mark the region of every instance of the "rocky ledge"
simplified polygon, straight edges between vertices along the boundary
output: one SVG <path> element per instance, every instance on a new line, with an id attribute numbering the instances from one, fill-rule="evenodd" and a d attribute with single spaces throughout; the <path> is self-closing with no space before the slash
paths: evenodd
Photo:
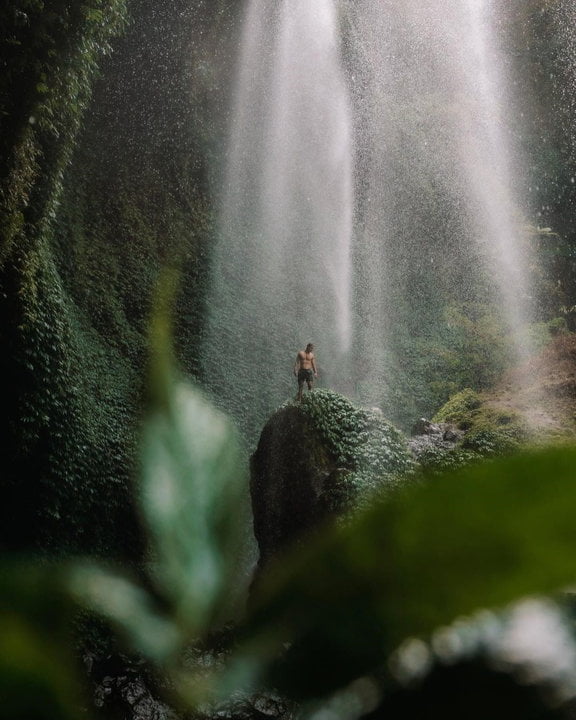
<path id="1" fill-rule="evenodd" d="M 270 418 L 263 430 L 256 450 L 251 459 L 251 491 L 255 534 L 260 550 L 260 566 L 264 565 L 280 550 L 294 543 L 330 518 L 342 517 L 365 502 L 373 491 L 394 488 L 415 465 L 403 434 L 384 419 L 380 411 L 358 408 L 341 395 L 323 389 L 305 395 L 302 403 L 285 405 Z"/>
<path id="2" fill-rule="evenodd" d="M 408 441 L 408 445 L 416 460 L 417 460 L 432 448 L 444 452 L 448 452 L 454 449 L 461 442 L 466 432 L 458 429 L 454 424 L 441 422 L 435 423 L 425 418 L 420 418 L 414 425 L 411 432 L 411 436 Z"/>

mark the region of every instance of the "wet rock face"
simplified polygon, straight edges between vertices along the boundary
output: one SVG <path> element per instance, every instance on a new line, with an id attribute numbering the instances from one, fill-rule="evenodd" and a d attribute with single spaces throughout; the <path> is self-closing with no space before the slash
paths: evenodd
<path id="1" fill-rule="evenodd" d="M 138 660 L 122 655 L 99 656 L 93 653 L 86 653 L 83 658 L 88 678 L 93 716 L 99 720 L 189 720 L 194 717 L 198 720 L 293 720 L 296 715 L 296 704 L 272 690 L 262 690 L 256 693 L 236 691 L 233 698 L 202 706 L 196 710 L 170 707 L 169 703 L 174 700 L 172 682 L 155 671 L 143 660 Z M 217 668 L 227 657 L 226 651 L 206 647 L 202 649 L 188 648 L 183 658 L 184 667 L 193 674 L 204 673 Z"/>
<path id="2" fill-rule="evenodd" d="M 435 423 L 421 417 L 412 427 L 411 437 L 408 441 L 408 445 L 416 460 L 419 460 L 421 456 L 432 448 L 441 451 L 448 452 L 456 447 L 463 437 L 465 433 L 452 424 L 443 422 Z"/>
<path id="3" fill-rule="evenodd" d="M 319 434 L 297 406 L 282 409 L 272 417 L 263 429 L 257 448 L 251 459 L 251 482 L 250 487 L 254 517 L 254 530 L 260 551 L 260 567 L 264 566 L 274 554 L 320 524 L 331 515 L 328 491 L 334 481 L 334 476 L 346 472 L 346 468 L 339 468 L 325 447 Z"/>
<path id="4" fill-rule="evenodd" d="M 83 658 L 92 691 L 92 700 L 96 717 L 105 719 L 142 720 L 181 720 L 181 716 L 159 697 L 168 695 L 167 683 L 154 673 L 143 660 L 137 661 L 122 655 L 99 656 L 91 653 L 86 653 Z"/>

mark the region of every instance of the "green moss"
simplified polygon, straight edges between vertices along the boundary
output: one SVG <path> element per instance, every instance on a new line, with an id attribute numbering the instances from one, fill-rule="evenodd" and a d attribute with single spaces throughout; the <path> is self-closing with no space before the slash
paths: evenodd
<path id="1" fill-rule="evenodd" d="M 111 51 L 110 39 L 121 32 L 125 24 L 126 9 L 124 0 L 88 0 L 82 3 L 70 3 L 63 0 L 53 0 L 48 8 L 39 0 L 16 0 L 0 11 L 0 39 L 3 55 L 3 71 L 0 77 L 0 251 L 0 262 L 7 258 L 17 240 L 22 243 L 38 233 L 41 237 L 54 218 L 62 189 L 64 171 L 70 160 L 83 115 L 88 105 L 101 57 Z"/>
<path id="2" fill-rule="evenodd" d="M 137 557 L 143 548 L 131 496 L 147 349 L 147 331 L 151 300 L 162 258 L 172 262 L 186 252 L 195 257 L 211 226 L 205 217 L 205 203 L 198 202 L 198 222 L 190 209 L 179 206 L 168 190 L 153 206 L 145 202 L 141 184 L 132 185 L 123 177 L 104 177 L 96 172 L 86 173 L 87 162 L 80 162 L 69 173 L 52 231 L 6 266 L 2 283 L 6 296 L 0 303 L 3 347 L 7 348 L 0 363 L 3 382 L 11 388 L 4 393 L 3 417 L 4 477 L 15 489 L 9 517 L 2 518 L 0 537 L 18 547 L 40 547 L 57 552 L 90 552 L 104 555 Z M 199 322 L 194 309 L 200 307 L 201 283 L 194 280 L 199 270 L 184 263 L 186 293 L 180 303 L 187 335 L 179 342 L 184 367 L 190 367 Z M 21 484 L 19 477 L 33 478 Z"/>
<path id="3" fill-rule="evenodd" d="M 521 415 L 515 411 L 496 407 L 484 404 L 480 395 L 469 388 L 454 395 L 434 416 L 433 422 L 452 423 L 466 432 L 461 442 L 452 450 L 447 452 L 440 448 L 428 448 L 418 459 L 424 470 L 437 472 L 458 467 L 484 458 L 512 453 L 520 449 L 531 437 L 529 427 Z"/>
<path id="4" fill-rule="evenodd" d="M 139 33 L 116 42 L 116 52 L 106 65 L 107 82 L 95 84 L 98 61 L 112 50 L 108 42 L 124 28 L 125 0 L 88 0 L 77 5 L 57 0 L 48 7 L 39 0 L 19 0 L 0 12 L 5 64 L 0 83 L 0 149 L 4 164 L 0 178 L 0 372 L 3 400 L 0 415 L 1 474 L 12 500 L 0 510 L 0 540 L 6 547 L 138 557 L 143 545 L 131 496 L 147 349 L 147 327 L 152 294 L 160 267 L 175 264 L 183 268 L 183 291 L 178 303 L 177 343 L 184 370 L 194 371 L 201 317 L 205 244 L 212 230 L 203 151 L 197 141 L 199 122 L 189 122 L 189 87 L 203 88 L 190 80 L 190 63 L 181 62 L 181 75 L 174 75 L 171 65 L 151 105 L 143 87 L 126 98 L 135 78 L 125 71 L 137 54 L 143 73 L 156 73 L 163 64 L 154 53 L 165 53 L 166 23 L 181 23 L 181 15 L 174 6 L 161 11 L 153 1 L 132 8 Z M 152 57 L 140 63 L 143 28 L 154 28 L 158 43 L 143 43 Z M 97 92 L 90 113 L 83 116 L 94 86 Z M 134 100 L 146 96 L 146 102 L 137 111 Z M 151 113 L 158 121 L 154 128 L 146 125 Z M 197 12 L 190 6 L 186 16 L 191 23 Z M 162 14 L 163 28 L 149 21 Z M 181 54 L 188 55 L 188 43 L 182 43 Z M 177 109 L 174 98 L 187 98 Z"/>
<path id="5" fill-rule="evenodd" d="M 433 422 L 452 423 L 462 430 L 467 430 L 467 437 L 472 437 L 476 432 L 483 431 L 503 432 L 512 439 L 519 441 L 526 440 L 529 434 L 527 424 L 519 413 L 513 410 L 498 408 L 483 402 L 482 397 L 472 389 L 466 389 L 451 397 L 448 401 L 433 417 Z"/>
<path id="6" fill-rule="evenodd" d="M 124 29 L 125 0 L 91 0 L 77 5 L 57 0 L 48 6 L 38 0 L 19 0 L 0 12 L 4 68 L 0 83 L 0 145 L 2 160 L 0 179 L 0 338 L 3 349 L 0 365 L 3 404 L 0 418 L 3 484 L 11 499 L 0 511 L 2 545 L 20 550 L 39 549 L 51 553 L 89 552 L 137 558 L 143 547 L 131 497 L 139 405 L 138 400 L 140 380 L 135 359 L 126 349 L 136 347 L 142 365 L 143 343 L 129 323 L 121 324 L 113 314 L 99 326 L 90 318 L 89 305 L 97 317 L 102 297 L 117 299 L 120 290 L 111 287 L 115 277 L 92 294 L 97 278 L 77 277 L 86 288 L 89 301 L 84 307 L 71 291 L 71 281 L 78 268 L 74 263 L 78 233 L 71 223 L 71 233 L 61 231 L 67 215 L 58 213 L 67 202 L 66 187 L 75 186 L 75 178 L 65 177 L 102 57 L 111 51 L 109 41 Z M 110 253 L 92 237 L 94 254 L 107 261 Z M 89 225 L 81 212 L 79 222 L 87 236 Z M 58 240 L 70 241 L 61 257 Z"/>
<path id="7" fill-rule="evenodd" d="M 85 552 L 135 558 L 142 550 L 138 524 L 131 500 L 131 484 L 134 468 L 138 406 L 138 374 L 99 336 L 68 295 L 48 244 L 43 242 L 38 248 L 22 255 L 11 269 L 12 285 L 9 302 L 0 303 L 0 316 L 8 315 L 2 335 L 6 351 L 0 362 L 0 372 L 5 384 L 3 397 L 2 470 L 3 481 L 11 488 L 11 502 L 4 505 L 1 514 L 1 535 L 4 546 L 66 553 Z"/>
<path id="8" fill-rule="evenodd" d="M 349 488 L 355 487 L 355 491 L 365 491 L 381 485 L 383 480 L 389 482 L 409 472 L 413 467 L 413 462 L 403 434 L 383 418 L 378 413 L 355 406 L 346 398 L 334 392 L 326 390 L 317 390 L 305 395 L 300 407 L 309 419 L 313 428 L 318 432 L 337 464 L 351 471 L 343 476 L 343 480 Z"/>
<path id="9" fill-rule="evenodd" d="M 291 417 L 293 424 L 289 432 L 283 434 L 303 438 L 297 442 L 304 450 L 305 466 L 296 475 L 306 476 L 311 468 L 314 475 L 319 478 L 322 489 L 322 507 L 328 510 L 333 517 L 348 517 L 348 513 L 369 503 L 375 492 L 393 488 L 414 470 L 415 464 L 403 434 L 376 412 L 358 407 L 345 397 L 333 391 L 319 389 L 305 394 L 301 403 L 291 402 L 286 404 L 279 414 L 285 420 Z M 295 459 L 289 462 L 293 470 Z"/>
<path id="10" fill-rule="evenodd" d="M 452 423 L 456 425 L 461 429 L 468 429 L 473 423 L 474 412 L 480 407 L 481 403 L 479 394 L 470 388 L 466 388 L 452 396 L 440 410 L 433 416 L 433 422 L 441 422 Z"/>
<path id="11" fill-rule="evenodd" d="M 548 321 L 547 326 L 549 333 L 553 336 L 560 335 L 564 335 L 569 332 L 568 325 L 565 317 L 556 317 Z"/>

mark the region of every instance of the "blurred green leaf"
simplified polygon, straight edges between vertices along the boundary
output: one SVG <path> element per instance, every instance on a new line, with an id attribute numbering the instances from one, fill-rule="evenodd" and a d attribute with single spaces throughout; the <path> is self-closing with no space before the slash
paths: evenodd
<path id="1" fill-rule="evenodd" d="M 107 619 L 127 640 L 133 649 L 160 664 L 166 663 L 180 648 L 181 638 L 177 628 L 171 620 L 163 615 L 155 604 L 151 595 L 129 578 L 111 570 L 91 564 L 75 566 L 70 572 L 68 586 L 74 598 L 85 607 Z"/>
<path id="2" fill-rule="evenodd" d="M 484 607 L 498 607 L 528 594 L 554 592 L 576 579 L 576 450 L 567 449 L 544 451 L 472 467 L 420 485 L 373 507 L 345 529 L 333 529 L 290 557 L 282 558 L 260 584 L 245 631 L 246 646 L 232 665 L 228 679 L 233 685 L 236 674 L 249 667 L 253 682 L 267 674 L 267 682 L 301 696 L 317 696 L 327 693 L 383 663 L 391 652 L 407 637 L 426 634 L 458 617 Z"/>
<path id="3" fill-rule="evenodd" d="M 193 634 L 206 628 L 217 618 L 217 610 L 234 590 L 235 568 L 241 529 L 239 506 L 239 497 L 245 478 L 243 468 L 246 462 L 240 451 L 234 431 L 226 417 L 211 406 L 200 393 L 185 383 L 174 383 L 169 407 L 152 412 L 146 424 L 143 443 L 142 506 L 151 531 L 157 564 L 157 575 L 162 590 L 174 603 L 178 620 Z"/>
<path id="4" fill-rule="evenodd" d="M 63 576 L 61 571 L 52 567 L 39 567 L 23 562 L 1 562 L 0 571 L 0 718 L 35 720 L 61 720 L 77 718 L 81 707 L 74 661 L 72 657 L 69 622 L 73 605 L 63 591 Z"/>
<path id="5" fill-rule="evenodd" d="M 247 463 L 233 426 L 226 416 L 214 408 L 198 390 L 178 378 L 174 370 L 170 352 L 171 340 L 168 313 L 174 291 L 174 276 L 169 275 L 161 291 L 152 325 L 151 406 L 144 427 L 142 449 L 141 505 L 152 536 L 152 550 L 158 587 L 173 605 L 176 621 L 189 635 L 199 634 L 221 620 L 238 588 L 238 550 L 243 529 L 240 497 L 247 484 L 245 475 Z"/>

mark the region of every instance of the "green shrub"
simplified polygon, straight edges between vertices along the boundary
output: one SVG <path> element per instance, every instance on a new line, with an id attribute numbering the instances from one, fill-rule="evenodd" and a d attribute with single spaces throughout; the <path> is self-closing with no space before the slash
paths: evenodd
<path id="1" fill-rule="evenodd" d="M 318 430 L 337 462 L 360 473 L 356 478 L 358 482 L 367 475 L 380 478 L 392 478 L 406 473 L 414 466 L 403 434 L 376 412 L 357 407 L 344 397 L 334 392 L 326 390 L 316 390 L 315 392 L 306 394 L 300 406 L 312 422 L 313 426 Z"/>
<path id="2" fill-rule="evenodd" d="M 567 334 L 569 330 L 568 327 L 567 322 L 565 317 L 556 317 L 547 322 L 547 326 L 549 333 L 553 336 Z"/>
<path id="3" fill-rule="evenodd" d="M 521 443 L 518 437 L 515 437 L 514 430 L 483 428 L 479 428 L 468 433 L 463 440 L 461 446 L 464 449 L 473 451 L 484 457 L 496 455 L 504 455 L 512 453 L 520 449 Z"/>
<path id="4" fill-rule="evenodd" d="M 418 460 L 420 466 L 425 475 L 438 475 L 444 472 L 459 469 L 478 461 L 481 459 L 480 455 L 472 449 L 464 449 L 461 447 L 457 447 L 448 451 L 437 446 L 432 445 L 420 453 Z"/>
<path id="5" fill-rule="evenodd" d="M 437 412 L 433 418 L 433 422 L 443 422 L 456 424 L 460 429 L 467 429 L 471 426 L 472 418 L 472 411 L 477 410 L 481 404 L 481 400 L 479 394 L 470 388 L 466 388 L 451 397 L 445 405 Z"/>

